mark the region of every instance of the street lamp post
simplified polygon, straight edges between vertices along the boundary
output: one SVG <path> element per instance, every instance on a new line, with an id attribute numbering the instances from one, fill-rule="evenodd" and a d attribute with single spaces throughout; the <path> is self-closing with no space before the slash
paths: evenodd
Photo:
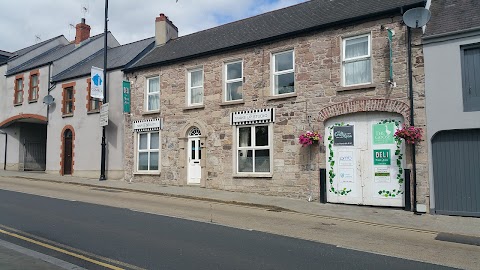
<path id="1" fill-rule="evenodd" d="M 107 104 L 107 47 L 107 42 L 108 20 L 108 0 L 105 0 L 105 18 L 104 41 L 104 58 L 103 75 L 104 79 L 103 90 L 103 104 Z M 101 181 L 106 180 L 105 172 L 106 156 L 106 130 L 105 126 L 102 126 L 102 131 L 101 154 L 101 169 L 100 176 L 99 180 Z"/>

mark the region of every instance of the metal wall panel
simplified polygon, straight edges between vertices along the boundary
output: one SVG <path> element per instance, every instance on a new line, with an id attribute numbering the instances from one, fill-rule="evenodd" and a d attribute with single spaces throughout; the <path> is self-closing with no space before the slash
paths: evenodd
<path id="1" fill-rule="evenodd" d="M 467 130 L 459 130 L 443 131 L 436 134 L 432 140 L 432 151 L 435 197 L 435 212 L 439 214 L 451 215 L 474 216 L 480 216 L 480 129 L 469 129 Z"/>

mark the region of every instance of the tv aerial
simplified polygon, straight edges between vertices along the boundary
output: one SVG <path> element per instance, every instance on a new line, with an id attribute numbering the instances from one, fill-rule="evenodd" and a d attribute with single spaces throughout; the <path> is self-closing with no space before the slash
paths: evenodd
<path id="1" fill-rule="evenodd" d="M 41 41 L 41 36 L 39 35 L 35 35 L 35 43 L 37 43 Z"/>
<path id="2" fill-rule="evenodd" d="M 418 8 L 413 8 L 406 11 L 403 15 L 403 20 L 406 25 L 411 28 L 419 28 L 424 26 L 427 24 L 431 17 L 431 13 L 428 9 L 421 7 L 416 7 Z"/>

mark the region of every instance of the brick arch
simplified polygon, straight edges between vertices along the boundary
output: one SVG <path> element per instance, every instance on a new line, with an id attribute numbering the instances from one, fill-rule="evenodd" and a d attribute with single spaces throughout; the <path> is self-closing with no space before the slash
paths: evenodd
<path id="1" fill-rule="evenodd" d="M 75 131 L 72 125 L 66 125 L 62 130 L 61 134 L 61 138 L 60 164 L 60 175 L 64 175 L 64 168 L 63 164 L 64 158 L 64 135 L 66 130 L 69 129 L 72 131 L 72 174 L 73 176 L 74 168 L 74 159 L 75 155 L 74 151 L 75 145 Z"/>
<path id="2" fill-rule="evenodd" d="M 47 119 L 45 116 L 34 114 L 18 114 L 20 115 L 13 116 L 5 120 L 0 123 L 0 127 L 5 127 L 9 125 L 18 120 L 31 119 L 35 119 L 40 121 L 41 122 L 46 124 L 47 123 Z"/>
<path id="3" fill-rule="evenodd" d="M 400 101 L 387 99 L 370 99 L 366 100 L 360 100 L 340 103 L 328 106 L 320 110 L 319 115 L 319 121 L 325 121 L 330 118 L 337 116 L 351 113 L 362 112 L 373 112 L 377 111 L 382 112 L 391 112 L 401 114 L 404 118 L 405 122 L 409 122 L 410 114 L 409 109 L 410 107 L 405 103 Z"/>

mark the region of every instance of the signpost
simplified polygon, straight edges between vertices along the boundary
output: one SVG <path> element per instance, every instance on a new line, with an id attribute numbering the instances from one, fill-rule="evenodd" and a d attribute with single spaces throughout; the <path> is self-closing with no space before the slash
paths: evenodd
<path id="1" fill-rule="evenodd" d="M 94 98 L 101 99 L 105 98 L 104 97 L 103 90 L 104 80 L 103 69 L 98 68 L 92 66 L 91 71 L 91 87 L 90 96 Z"/>
<path id="2" fill-rule="evenodd" d="M 123 112 L 126 113 L 130 113 L 131 111 L 131 105 L 130 107 L 131 101 L 131 93 L 130 82 L 128 81 L 123 81 L 123 88 L 122 86 L 123 92 Z"/>
<path id="3" fill-rule="evenodd" d="M 100 110 L 100 126 L 102 126 L 103 127 L 108 125 L 109 120 L 108 116 L 109 110 L 109 103 L 104 103 L 106 104 L 102 104 Z"/>

